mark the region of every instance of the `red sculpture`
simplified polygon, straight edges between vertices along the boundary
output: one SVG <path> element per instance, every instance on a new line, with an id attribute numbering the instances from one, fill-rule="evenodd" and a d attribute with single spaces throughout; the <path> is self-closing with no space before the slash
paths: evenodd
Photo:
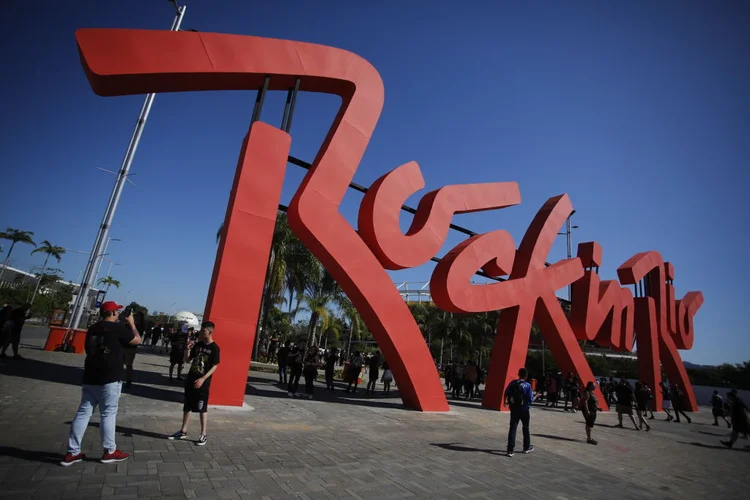
<path id="1" fill-rule="evenodd" d="M 571 326 L 578 340 L 595 341 L 600 347 L 611 347 L 618 350 L 633 351 L 634 335 L 634 300 L 630 289 L 620 287 L 617 281 L 600 281 L 599 275 L 590 268 L 601 266 L 602 250 L 600 245 L 595 242 L 579 243 L 577 256 L 586 269 L 582 278 L 575 282 L 572 288 L 570 319 Z"/>
<path id="2" fill-rule="evenodd" d="M 410 312 L 385 270 L 414 267 L 431 259 L 445 243 L 453 214 L 503 208 L 520 203 L 519 187 L 513 182 L 446 186 L 423 196 L 413 222 L 405 236 L 399 229 L 400 204 L 425 185 L 415 161 L 398 167 L 375 182 L 361 203 L 357 232 L 343 217 L 338 209 L 374 130 L 383 105 L 383 84 L 376 70 L 359 56 L 334 48 L 290 41 L 208 33 L 104 29 L 86 29 L 76 32 L 79 50 L 92 90 L 103 96 L 164 92 L 258 89 L 268 76 L 268 90 L 287 90 L 299 79 L 301 91 L 333 93 L 343 98 L 341 108 L 309 171 L 292 200 L 288 215 L 291 228 L 328 270 L 357 307 L 392 368 L 405 405 L 425 411 L 445 411 L 448 407 L 438 374 L 424 339 Z M 692 347 L 692 318 L 704 300 L 699 292 L 692 292 L 675 302 L 671 268 L 654 252 L 637 256 L 617 270 L 623 283 L 635 283 L 659 270 L 657 295 L 636 298 L 613 282 L 603 282 L 587 268 L 599 266 L 602 250 L 594 243 L 579 246 L 579 256 L 545 267 L 545 260 L 560 227 L 573 210 L 567 194 L 549 199 L 536 216 L 516 253 L 512 237 L 504 230 L 477 235 L 455 247 L 435 269 L 430 283 L 434 302 L 449 312 L 468 313 L 502 309 L 483 404 L 496 410 L 503 407 L 503 389 L 525 362 L 532 321 L 536 319 L 560 368 L 576 373 L 584 383 L 594 378 L 576 339 L 588 339 L 632 351 L 635 318 L 640 369 L 649 383 L 658 381 L 659 355 L 670 375 L 694 396 L 675 349 Z M 287 133 L 264 123 L 254 122 L 243 142 L 204 314 L 217 324 L 216 336 L 225 354 L 213 381 L 212 404 L 242 405 L 280 195 L 291 139 Z M 560 306 L 554 291 L 575 282 L 570 324 Z M 480 268 L 494 276 L 510 275 L 508 281 L 489 285 L 470 285 L 470 277 Z"/>
<path id="3" fill-rule="evenodd" d="M 496 231 L 475 236 L 455 247 L 436 267 L 430 283 L 432 298 L 437 305 L 447 311 L 467 313 L 506 309 L 501 313 L 483 400 L 484 407 L 498 410 L 504 408 L 504 391 L 508 384 L 515 379 L 519 368 L 525 365 L 532 322 L 536 320 L 555 359 L 562 370 L 575 373 L 584 383 L 595 380 L 554 292 L 582 277 L 583 270 L 579 259 L 567 259 L 545 268 L 545 260 L 561 226 L 574 209 L 566 194 L 548 200 L 536 215 L 525 235 L 517 252 L 509 234 L 503 231 Z M 479 267 L 489 274 L 499 276 L 511 274 L 508 281 L 487 285 L 470 285 L 470 279 Z M 602 396 L 598 393 L 603 409 L 607 405 Z"/>

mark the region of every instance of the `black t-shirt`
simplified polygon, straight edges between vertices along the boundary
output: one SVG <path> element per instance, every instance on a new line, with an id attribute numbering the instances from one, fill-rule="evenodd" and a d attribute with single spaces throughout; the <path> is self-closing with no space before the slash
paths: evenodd
<path id="1" fill-rule="evenodd" d="M 171 351 L 177 353 L 182 352 L 186 349 L 188 340 L 188 333 L 184 332 L 178 331 L 173 336 L 171 340 Z"/>
<path id="2" fill-rule="evenodd" d="M 627 384 L 620 384 L 615 388 L 615 393 L 617 397 L 617 401 L 618 405 L 627 406 L 632 406 L 634 392 L 632 388 Z"/>
<path id="3" fill-rule="evenodd" d="M 278 361 L 278 365 L 283 367 L 287 365 L 287 358 L 290 351 L 290 347 L 283 346 L 278 350 L 277 357 Z"/>
<path id="4" fill-rule="evenodd" d="M 130 328 L 121 323 L 108 321 L 99 321 L 90 327 L 86 333 L 85 348 L 87 356 L 85 362 L 83 380 L 84 385 L 104 385 L 109 383 L 121 381 L 123 377 L 124 354 L 123 347 L 131 342 L 135 336 Z"/>
<path id="5" fill-rule="evenodd" d="M 214 366 L 220 363 L 220 350 L 218 345 L 214 342 L 208 344 L 202 341 L 200 341 L 193 345 L 190 354 L 192 360 L 186 381 L 187 387 L 191 388 L 196 380 L 204 375 Z M 213 377 L 211 375 L 202 385 L 201 391 L 208 392 Z"/>

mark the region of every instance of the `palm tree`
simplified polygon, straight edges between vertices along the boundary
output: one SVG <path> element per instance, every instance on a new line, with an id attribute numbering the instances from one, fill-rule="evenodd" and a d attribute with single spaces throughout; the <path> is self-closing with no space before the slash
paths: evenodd
<path id="1" fill-rule="evenodd" d="M 108 276 L 98 280 L 98 284 L 102 284 L 107 286 L 105 293 L 105 294 L 108 293 L 110 286 L 114 286 L 119 289 L 120 285 L 120 282 L 110 276 Z"/>
<path id="2" fill-rule="evenodd" d="M 323 329 L 327 326 L 329 318 L 333 316 L 331 306 L 340 300 L 342 292 L 339 286 L 330 274 L 324 270 L 322 278 L 319 282 L 313 282 L 301 299 L 303 306 L 299 309 L 310 312 L 310 317 L 307 343 L 315 342 L 315 330 L 319 320 L 323 319 Z"/>
<path id="3" fill-rule="evenodd" d="M 39 248 L 37 248 L 31 252 L 32 255 L 39 252 L 47 254 L 41 272 L 41 276 L 44 276 L 49 258 L 52 257 L 56 258 L 57 262 L 61 261 L 62 254 L 66 252 L 65 248 L 52 245 L 48 240 L 44 240 Z M 35 298 L 41 284 L 41 277 L 37 282 L 30 304 L 33 304 Z"/>
<path id="4" fill-rule="evenodd" d="M 360 339 L 365 328 L 364 322 L 359 312 L 353 304 L 350 299 L 342 294 L 339 299 L 337 304 L 343 315 L 344 319 L 349 322 L 349 338 L 347 344 L 346 358 L 348 359 L 350 352 L 351 342 L 353 338 L 358 340 Z"/>
<path id="5" fill-rule="evenodd" d="M 31 237 L 35 234 L 30 231 L 25 231 L 12 228 L 7 228 L 5 232 L 0 232 L 0 239 L 10 240 L 12 243 L 10 248 L 6 256 L 2 269 L 0 269 L 0 282 L 2 282 L 2 278 L 7 267 L 12 252 L 16 243 L 24 243 L 36 246 L 36 244 Z"/>

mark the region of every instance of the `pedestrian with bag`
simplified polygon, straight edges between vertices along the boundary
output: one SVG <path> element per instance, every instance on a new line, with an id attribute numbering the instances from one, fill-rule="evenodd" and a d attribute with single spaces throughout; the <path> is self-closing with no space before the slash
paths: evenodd
<path id="1" fill-rule="evenodd" d="M 523 453 L 530 453 L 534 450 L 534 446 L 530 443 L 530 406 L 533 401 L 533 394 L 531 389 L 531 385 L 527 382 L 528 373 L 525 367 L 518 370 L 518 379 L 511 382 L 505 392 L 505 401 L 510 410 L 510 426 L 508 436 L 507 457 L 513 457 L 515 448 L 517 427 L 520 421 L 522 425 L 523 441 Z"/>

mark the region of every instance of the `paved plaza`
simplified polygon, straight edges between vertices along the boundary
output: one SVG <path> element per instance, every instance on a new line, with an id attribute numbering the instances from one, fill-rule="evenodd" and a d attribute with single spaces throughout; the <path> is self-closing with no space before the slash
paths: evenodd
<path id="1" fill-rule="evenodd" d="M 38 342 L 27 340 L 22 352 L 26 360 L 0 360 L 0 498 L 39 499 L 93 498 L 112 499 L 175 498 L 327 499 L 452 498 L 636 499 L 743 498 L 749 489 L 750 441 L 740 439 L 735 450 L 724 449 L 718 441 L 728 435 L 725 427 L 712 427 L 709 411 L 696 414 L 691 425 L 653 420 L 651 433 L 614 428 L 615 414 L 600 414 L 595 433 L 599 446 L 586 445 L 582 415 L 535 407 L 532 411 L 533 454 L 504 455 L 509 415 L 480 409 L 478 402 L 453 402 L 450 413 L 427 414 L 403 409 L 399 397 L 367 399 L 364 394 L 326 393 L 322 385 L 316 386 L 317 400 L 290 399 L 273 374 L 250 372 L 245 409 L 211 409 L 208 446 L 196 447 L 192 441 L 172 442 L 163 437 L 179 429 L 181 414 L 181 387 L 168 385 L 166 356 L 149 353 L 149 348 L 139 348 L 134 386 L 121 398 L 117 432 L 118 447 L 132 455 L 126 463 L 101 465 L 97 414 L 92 420 L 83 445 L 89 461 L 66 468 L 56 465 L 66 450 L 67 431 L 79 401 L 82 355 L 40 351 Z M 189 437 L 198 437 L 198 422 L 192 421 Z"/>

